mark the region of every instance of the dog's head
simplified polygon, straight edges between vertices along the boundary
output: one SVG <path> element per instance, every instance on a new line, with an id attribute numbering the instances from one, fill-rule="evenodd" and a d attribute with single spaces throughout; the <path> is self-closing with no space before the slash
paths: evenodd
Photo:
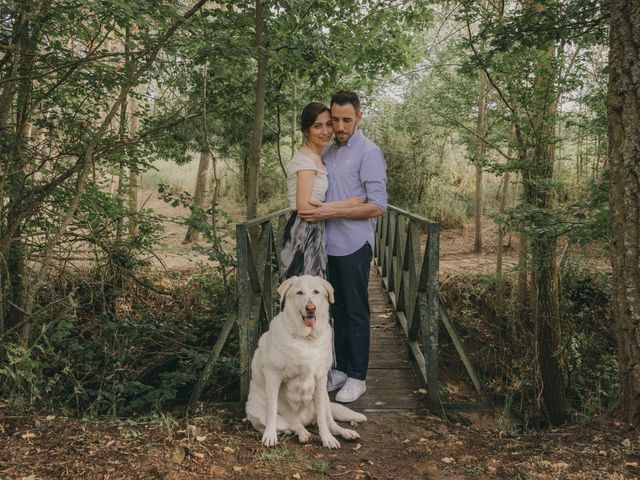
<path id="1" fill-rule="evenodd" d="M 329 282 L 320 277 L 308 275 L 304 275 L 299 277 L 294 276 L 284 281 L 280 286 L 278 290 L 280 297 L 280 302 L 281 310 L 286 311 L 290 317 L 299 321 L 299 325 L 295 326 L 314 328 L 317 321 L 328 322 L 329 316 L 329 303 L 334 303 L 334 292 L 333 288 Z"/>

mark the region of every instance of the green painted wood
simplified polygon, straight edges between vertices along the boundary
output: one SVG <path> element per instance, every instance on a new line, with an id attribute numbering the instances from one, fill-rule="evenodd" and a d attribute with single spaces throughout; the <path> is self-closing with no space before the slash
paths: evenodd
<path id="1" fill-rule="evenodd" d="M 444 303 L 440 297 L 438 296 L 440 318 L 444 325 L 458 353 L 462 360 L 466 370 L 473 383 L 476 390 L 478 392 L 484 403 L 490 404 L 490 401 L 478 376 L 467 354 L 462 341 L 449 317 Z"/>
<path id="2" fill-rule="evenodd" d="M 251 358 L 249 328 L 250 308 L 249 251 L 249 244 L 248 229 L 245 224 L 238 224 L 236 227 L 236 243 L 237 271 L 236 275 L 238 302 L 238 333 L 240 360 L 240 395 L 243 400 L 248 396 L 250 377 L 250 362 Z"/>
<path id="3" fill-rule="evenodd" d="M 376 234 L 375 257 L 379 275 L 372 275 L 370 283 L 372 326 L 371 392 L 362 401 L 361 407 L 368 411 L 412 408 L 416 401 L 421 401 L 401 378 L 412 378 L 412 371 L 418 375 L 419 384 L 427 387 L 426 403 L 436 411 L 473 410 L 486 407 L 488 400 L 451 321 L 439 300 L 439 224 L 391 205 L 377 224 Z M 259 336 L 273 316 L 274 295 L 279 279 L 279 252 L 283 229 L 290 209 L 286 209 L 236 226 L 237 247 L 238 323 L 241 361 L 241 392 L 243 401 L 248 393 L 251 358 Z M 443 403 L 439 396 L 438 335 L 441 319 L 484 402 L 478 404 Z M 374 284 L 380 284 L 387 294 L 394 309 L 390 310 L 378 288 Z M 427 231 L 427 244 L 423 250 L 420 245 L 420 233 Z M 250 229 L 260 229 L 259 235 L 250 235 Z M 394 385 L 398 391 L 392 395 L 393 389 L 385 387 Z M 401 335 L 394 326 L 395 320 L 401 329 Z M 373 403 L 371 397 L 384 396 Z M 397 340 L 404 334 L 405 341 Z M 251 238 L 257 239 L 252 245 Z"/>
<path id="4" fill-rule="evenodd" d="M 274 315 L 273 307 L 279 278 L 278 272 L 279 246 L 286 217 L 291 209 L 284 209 L 266 216 L 236 225 L 236 244 L 237 264 L 236 277 L 238 301 L 238 332 L 240 355 L 240 392 L 242 402 L 247 398 L 251 374 L 250 370 L 251 360 L 260 335 Z M 277 228 L 277 242 L 274 233 L 274 224 Z M 257 230 L 258 235 L 250 235 Z"/>
<path id="5" fill-rule="evenodd" d="M 438 334 L 439 330 L 438 317 L 439 260 L 439 224 L 433 223 L 428 225 L 428 236 L 425 255 L 428 259 L 427 268 L 427 283 L 426 287 L 427 305 L 426 320 L 423 324 L 422 334 L 423 348 L 427 369 L 427 384 L 428 398 L 430 402 L 439 402 L 439 396 L 438 344 Z"/>

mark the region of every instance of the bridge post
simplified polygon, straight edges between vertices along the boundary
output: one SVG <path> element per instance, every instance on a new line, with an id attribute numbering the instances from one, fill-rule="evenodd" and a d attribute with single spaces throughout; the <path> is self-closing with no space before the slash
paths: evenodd
<path id="1" fill-rule="evenodd" d="M 245 401 L 248 395 L 251 375 L 250 376 L 251 343 L 249 326 L 249 322 L 251 309 L 251 301 L 250 296 L 252 292 L 249 286 L 249 266 L 248 266 L 250 251 L 249 252 L 248 228 L 246 224 L 236 224 L 236 239 L 237 269 L 236 275 L 238 302 L 238 335 L 240 359 L 240 400 Z"/>
<path id="2" fill-rule="evenodd" d="M 427 371 L 427 392 L 428 400 L 432 407 L 438 406 L 440 402 L 439 391 L 439 378 L 438 355 L 439 350 L 438 341 L 439 326 L 438 315 L 438 303 L 439 299 L 438 295 L 439 285 L 439 239 L 440 227 L 438 223 L 430 223 L 428 226 L 428 233 L 426 253 L 428 257 L 427 270 L 427 320 L 423 327 L 422 337 Z"/>

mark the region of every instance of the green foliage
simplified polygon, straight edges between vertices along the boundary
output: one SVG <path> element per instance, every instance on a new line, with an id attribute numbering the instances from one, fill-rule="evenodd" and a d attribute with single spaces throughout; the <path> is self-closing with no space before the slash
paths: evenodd
<path id="1" fill-rule="evenodd" d="M 442 293 L 447 302 L 449 311 L 463 339 L 466 349 L 490 394 L 498 405 L 504 405 L 507 415 L 523 426 L 535 420 L 536 380 L 532 373 L 532 367 L 535 363 L 534 350 L 534 324 L 517 324 L 517 308 L 514 289 L 509 277 L 505 278 L 507 315 L 503 319 L 495 313 L 496 295 L 494 275 L 466 275 L 451 279 L 442 286 Z M 576 420 L 586 419 L 610 410 L 615 404 L 618 383 L 616 342 L 609 304 L 612 293 L 608 274 L 587 265 L 582 257 L 570 257 L 565 264 L 561 277 L 561 308 L 563 319 L 563 342 L 569 377 L 567 388 L 572 417 Z M 456 372 L 445 375 L 442 380 L 446 382 L 448 377 L 464 376 L 463 369 L 447 337 L 443 335 L 440 340 L 442 358 L 447 372 Z"/>
<path id="2" fill-rule="evenodd" d="M 169 407 L 186 400 L 206 361 L 209 347 L 213 344 L 226 318 L 224 308 L 226 301 L 221 283 L 211 271 L 205 270 L 182 285 L 178 277 L 170 293 L 156 295 L 143 288 L 130 286 L 128 295 L 120 300 L 118 311 L 112 314 L 95 314 L 79 305 L 66 305 L 67 312 L 52 310 L 47 318 L 41 319 L 41 328 L 29 349 L 21 346 L 13 335 L 5 342 L 7 361 L 0 369 L 0 390 L 15 402 L 53 409 L 62 409 L 77 415 L 124 415 L 144 413 Z M 208 394 L 223 399 L 234 391 L 229 386 L 234 383 L 238 373 L 234 358 L 237 354 L 237 342 L 232 334 L 222 359 L 212 374 L 211 383 L 220 390 Z"/>

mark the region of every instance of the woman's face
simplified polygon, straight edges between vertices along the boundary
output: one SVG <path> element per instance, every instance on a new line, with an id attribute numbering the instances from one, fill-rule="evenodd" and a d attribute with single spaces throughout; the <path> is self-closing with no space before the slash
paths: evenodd
<path id="1" fill-rule="evenodd" d="M 318 115 L 313 124 L 308 128 L 307 135 L 308 142 L 313 146 L 320 147 L 324 147 L 331 139 L 333 132 L 331 116 L 329 112 L 326 111 Z"/>

